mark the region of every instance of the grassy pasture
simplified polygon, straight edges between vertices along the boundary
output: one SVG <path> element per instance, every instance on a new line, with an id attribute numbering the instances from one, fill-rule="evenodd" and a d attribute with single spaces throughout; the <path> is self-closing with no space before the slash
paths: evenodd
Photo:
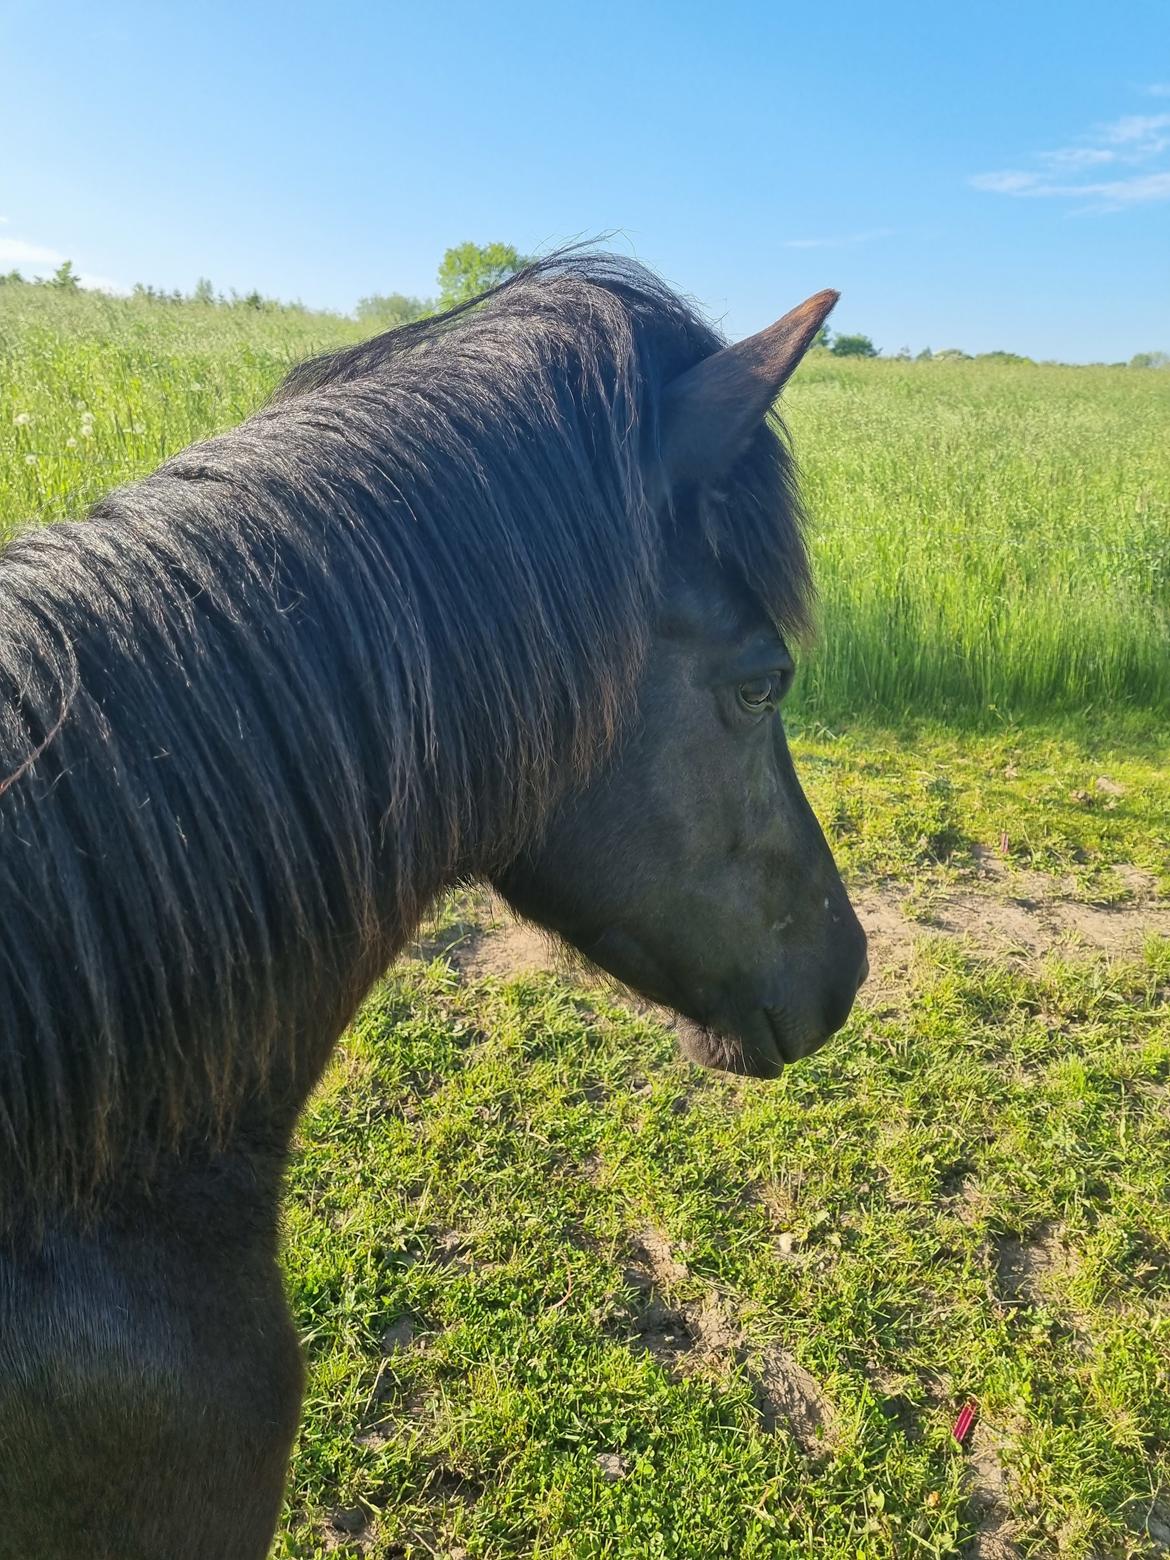
<path id="1" fill-rule="evenodd" d="M 785 402 L 802 465 L 823 606 L 821 642 L 806 671 L 804 697 L 813 708 L 918 711 L 983 720 L 1091 710 L 1098 719 L 1118 705 L 1166 710 L 1170 661 L 1170 374 L 1094 367 L 842 361 L 823 353 L 803 368 Z"/>
<path id="2" fill-rule="evenodd" d="M 258 407 L 295 361 L 363 334 L 354 323 L 332 315 L 152 303 L 85 292 L 62 295 L 39 287 L 0 287 L 0 535 L 27 518 L 76 518 L 112 487 L 153 469 L 163 458 L 195 440 L 230 427 Z"/>
<path id="3" fill-rule="evenodd" d="M 1170 645 L 1170 374 L 1120 369 L 943 362 L 842 361 L 822 352 L 804 366 L 783 401 L 804 474 L 823 609 L 823 633 L 802 675 L 797 702 L 809 715 L 907 711 L 995 723 L 1015 715 L 1091 712 L 1096 720 L 1117 708 L 1165 710 Z M 158 304 L 12 287 L 0 290 L 0 531 L 23 517 L 79 515 L 100 494 L 193 440 L 234 424 L 261 402 L 293 361 L 361 334 L 355 323 L 336 316 Z"/>
<path id="4" fill-rule="evenodd" d="M 608 989 L 516 961 L 490 907 L 466 893 L 441 906 L 423 944 L 371 994 L 306 1120 L 291 1180 L 285 1239 L 288 1288 L 310 1361 L 310 1384 L 277 1555 L 396 1557 L 808 1557 L 1150 1557 L 1170 1552 L 1170 779 L 1166 721 L 1170 379 L 1156 373 L 961 363 L 851 363 L 818 356 L 804 366 L 785 401 L 806 478 L 824 631 L 805 661 L 789 724 L 811 797 L 876 933 L 872 987 L 844 1033 L 773 1085 L 702 1075 L 677 1060 L 661 1021 Z M 58 519 L 255 407 L 293 360 L 359 332 L 337 317 L 202 309 L 0 288 L 0 536 L 25 518 Z M 968 1396 L 981 1405 L 973 1441 L 960 1448 L 949 1428 Z"/>
<path id="5" fill-rule="evenodd" d="M 1029 977 L 927 942 L 890 1010 L 867 1013 L 817 1059 L 774 1088 L 699 1076 L 676 1060 L 662 1030 L 606 998 L 540 975 L 461 982 L 444 959 L 405 967 L 372 997 L 306 1127 L 288 1218 L 288 1272 L 314 1371 L 282 1555 L 308 1557 L 345 1547 L 374 1555 L 651 1556 L 1151 1555 L 1160 1552 L 1140 1531 L 1170 1471 L 1170 1289 L 1167 944 L 1119 967 L 1055 962 Z M 969 1394 L 983 1414 L 968 1456 L 951 1439 L 950 1424 Z M 1015 1547 L 966 1548 L 981 1531 Z"/>

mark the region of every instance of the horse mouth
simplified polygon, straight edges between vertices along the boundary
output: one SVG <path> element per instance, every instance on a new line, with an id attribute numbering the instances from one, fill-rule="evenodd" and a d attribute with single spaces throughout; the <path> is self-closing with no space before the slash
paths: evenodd
<path id="1" fill-rule="evenodd" d="M 752 1013 L 749 1022 L 733 1030 L 720 1028 L 683 1018 L 678 1021 L 676 1030 L 681 1050 L 691 1061 L 710 1069 L 765 1079 L 777 1078 L 790 1059 L 779 1015 L 771 1008 L 759 1008 Z"/>
<path id="2" fill-rule="evenodd" d="M 779 1008 L 764 1004 L 752 1007 L 717 1001 L 710 1005 L 690 1002 L 639 940 L 617 926 L 608 928 L 595 940 L 573 942 L 587 958 L 651 1001 L 662 1006 L 674 1016 L 672 1025 L 682 1054 L 690 1060 L 709 1069 L 768 1079 L 778 1077 L 786 1064 L 804 1054 Z"/>

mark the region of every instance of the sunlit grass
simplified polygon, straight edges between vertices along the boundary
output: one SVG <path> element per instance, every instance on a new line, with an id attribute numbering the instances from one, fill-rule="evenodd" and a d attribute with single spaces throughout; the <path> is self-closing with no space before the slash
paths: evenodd
<path id="1" fill-rule="evenodd" d="M 1129 705 L 1170 712 L 1170 375 L 1121 369 L 962 363 L 847 362 L 819 353 L 800 372 L 784 404 L 801 462 L 822 606 L 820 640 L 805 669 L 802 699 L 813 710 L 920 710 L 993 720 L 1012 713 L 1051 714 L 1054 710 L 1107 712 Z"/>
<path id="2" fill-rule="evenodd" d="M 818 353 L 803 366 L 783 400 L 803 471 L 822 608 L 820 638 L 802 671 L 796 702 L 807 715 L 917 711 L 993 722 L 1010 715 L 1142 708 L 1158 719 L 1170 706 L 1170 375 L 1156 371 L 1023 365 L 846 361 Z M 261 403 L 294 361 L 362 334 L 362 327 L 339 316 L 153 303 L 12 287 L 0 289 L 0 536 L 24 520 L 78 516 L 110 487 L 143 473 L 186 443 L 232 425 Z"/>
<path id="3" fill-rule="evenodd" d="M 105 492 L 155 468 L 165 457 L 193 441 L 233 426 L 257 408 L 296 361 L 362 333 L 357 325 L 336 315 L 160 304 L 81 293 L 72 297 L 33 287 L 0 287 L 0 537 L 24 521 L 80 517 Z"/>
<path id="4" fill-rule="evenodd" d="M 1170 972 L 1167 944 L 1126 965 L 1050 963 L 1030 975 L 928 943 L 913 967 L 903 1005 L 859 1018 L 816 1058 L 771 1084 L 730 1080 L 685 1067 L 657 1026 L 545 976 L 462 984 L 443 962 L 404 965 L 370 1000 L 305 1124 L 288 1213 L 287 1274 L 314 1372 L 278 1555 L 306 1558 L 336 1547 L 373 1556 L 726 1557 L 956 1557 L 981 1520 L 970 1459 L 949 1434 L 958 1407 L 971 1396 L 980 1402 L 979 1454 L 997 1473 L 1021 1555 L 1154 1556 L 1140 1530 L 1151 1493 L 1170 1478 L 1169 1142 L 1165 1100 L 1170 1038 L 1160 993 Z M 769 1345 L 780 1345 L 822 1384 L 834 1408 L 834 1442 L 823 1450 L 763 1421 L 756 1392 Z M 673 1253 L 656 1302 L 630 1283 L 648 1229 Z M 678 1339 L 664 1355 L 645 1341 L 654 1303 L 674 1309 Z M 737 1336 L 711 1352 L 690 1334 L 715 1315 Z"/>

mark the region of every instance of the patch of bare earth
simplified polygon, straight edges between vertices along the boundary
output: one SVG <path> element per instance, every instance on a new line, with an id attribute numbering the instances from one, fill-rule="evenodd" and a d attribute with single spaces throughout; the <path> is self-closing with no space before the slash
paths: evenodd
<path id="1" fill-rule="evenodd" d="M 865 888 L 852 896 L 871 942 L 870 966 L 900 974 L 908 963 L 916 940 L 924 935 L 959 937 L 980 951 L 1029 963 L 1055 953 L 1070 956 L 1098 953 L 1114 959 L 1135 956 L 1150 935 L 1170 936 L 1170 902 L 1159 895 L 1155 877 L 1129 865 L 1112 869 L 1118 888 L 1125 897 L 1094 903 L 1074 896 L 1072 883 L 1047 874 L 1015 868 L 986 853 L 979 858 L 979 875 L 971 882 L 922 895 L 920 891 L 892 888 Z"/>
<path id="2" fill-rule="evenodd" d="M 770 1430 L 783 1422 L 804 1451 L 815 1454 L 831 1452 L 841 1444 L 841 1425 L 835 1405 L 817 1379 L 778 1343 L 765 1348 L 756 1361 L 755 1380 L 757 1399 L 765 1427 Z"/>
<path id="3" fill-rule="evenodd" d="M 676 1257 L 671 1243 L 665 1234 L 648 1227 L 636 1237 L 633 1244 L 636 1258 L 648 1273 L 653 1284 L 664 1290 L 688 1277 L 687 1265 Z"/>
<path id="4" fill-rule="evenodd" d="M 424 926 L 407 952 L 427 962 L 443 957 L 460 975 L 477 980 L 493 975 L 507 977 L 522 973 L 557 968 L 558 958 L 555 940 L 531 924 L 517 920 L 487 888 L 468 890 L 461 895 L 457 914 Z"/>
<path id="5" fill-rule="evenodd" d="M 675 1299 L 670 1291 L 687 1280 L 690 1273 L 661 1231 L 643 1230 L 633 1243 L 634 1260 L 624 1276 L 635 1297 L 630 1345 L 651 1354 L 659 1363 L 679 1374 L 718 1374 L 741 1367 L 752 1384 L 763 1429 L 772 1434 L 782 1426 L 805 1452 L 816 1457 L 836 1450 L 842 1441 L 840 1415 L 822 1384 L 778 1342 L 755 1348 L 745 1338 L 733 1313 L 721 1298 L 711 1293 L 702 1299 Z"/>
<path id="6" fill-rule="evenodd" d="M 320 1536 L 322 1547 L 327 1553 L 353 1556 L 369 1554 L 376 1535 L 370 1521 L 369 1513 L 365 1507 L 357 1506 L 346 1508 L 338 1508 L 322 1526 Z"/>
<path id="7" fill-rule="evenodd" d="M 1011 1516 L 1008 1504 L 1006 1475 L 992 1433 L 981 1421 L 973 1432 L 968 1455 L 967 1495 L 975 1531 L 964 1551 L 969 1560 L 1010 1560 L 1021 1553 L 1016 1541 L 1018 1529 Z"/>
<path id="8" fill-rule="evenodd" d="M 1165 1488 L 1151 1497 L 1135 1504 L 1130 1516 L 1130 1524 L 1149 1539 L 1153 1547 L 1152 1553 L 1158 1556 L 1170 1556 L 1170 1488 Z"/>
<path id="9" fill-rule="evenodd" d="M 557 949 L 551 938 L 528 923 L 513 921 L 483 935 L 452 957 L 452 963 L 468 978 L 478 980 L 489 976 L 510 977 L 518 974 L 544 971 L 556 968 L 558 964 Z"/>
<path id="10" fill-rule="evenodd" d="M 1112 869 L 1123 898 L 1094 903 L 1075 896 L 1072 883 L 1050 875 L 1016 868 L 988 852 L 980 857 L 977 878 L 925 892 L 896 886 L 862 887 L 851 895 L 870 941 L 870 962 L 876 978 L 867 989 L 869 1001 L 887 999 L 909 965 L 916 942 L 923 937 L 953 937 L 984 953 L 1028 963 L 1056 954 L 1071 957 L 1096 954 L 1118 959 L 1138 954 L 1149 935 L 1170 936 L 1170 901 L 1159 895 L 1156 878 L 1138 868 L 1124 865 Z M 459 916 L 422 931 L 410 952 L 423 959 L 445 958 L 460 977 L 471 980 L 547 971 L 573 975 L 573 957 L 561 951 L 555 939 L 526 922 L 519 921 L 485 889 L 467 892 Z M 630 1001 L 641 1010 L 648 1006 L 630 994 Z"/>
<path id="11" fill-rule="evenodd" d="M 996 1260 L 996 1286 L 1002 1303 L 1016 1306 L 1042 1303 L 1052 1293 L 1053 1281 L 1069 1266 L 1069 1254 L 1058 1230 L 1049 1225 L 1042 1225 L 1026 1240 L 1013 1237 L 1001 1237 L 997 1244 Z"/>

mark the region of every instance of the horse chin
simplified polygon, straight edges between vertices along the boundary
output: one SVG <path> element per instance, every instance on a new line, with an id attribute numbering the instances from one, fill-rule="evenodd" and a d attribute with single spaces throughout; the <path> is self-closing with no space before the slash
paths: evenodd
<path id="1" fill-rule="evenodd" d="M 778 1009 L 764 1007 L 736 1014 L 734 1022 L 719 1022 L 718 1017 L 704 1021 L 688 1015 L 684 1008 L 692 1005 L 642 943 L 620 927 L 610 927 L 595 938 L 566 938 L 590 961 L 617 978 L 645 998 L 670 1010 L 674 1017 L 674 1029 L 681 1054 L 702 1067 L 742 1075 L 773 1079 L 782 1072 L 786 1060 L 802 1053 L 790 1049 Z"/>
<path id="2" fill-rule="evenodd" d="M 778 1045 L 773 1023 L 762 1009 L 750 1025 L 750 1032 L 730 1034 L 686 1018 L 680 1018 L 675 1026 L 679 1047 L 684 1056 L 701 1066 L 734 1074 L 769 1079 L 779 1076 L 785 1064 Z"/>

